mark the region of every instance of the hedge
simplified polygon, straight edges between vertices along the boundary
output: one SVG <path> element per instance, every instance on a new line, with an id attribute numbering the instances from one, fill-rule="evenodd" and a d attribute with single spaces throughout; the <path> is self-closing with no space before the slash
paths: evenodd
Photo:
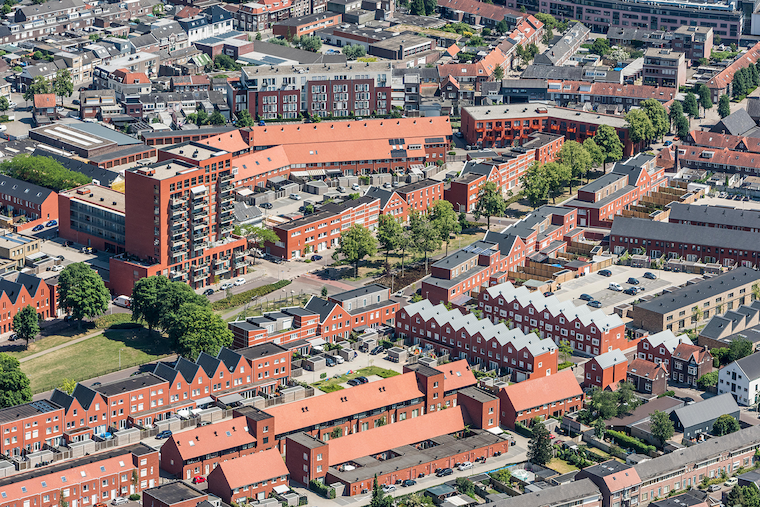
<path id="1" fill-rule="evenodd" d="M 309 489 L 317 493 L 326 498 L 331 499 L 336 499 L 336 492 L 334 488 L 330 487 L 319 481 L 315 480 L 311 480 L 309 484 Z"/>
<path id="2" fill-rule="evenodd" d="M 515 425 L 515 432 L 519 433 L 519 434 L 528 438 L 532 438 L 533 437 L 533 433 L 531 429 L 520 422 L 516 420 Z"/>
<path id="3" fill-rule="evenodd" d="M 236 307 L 241 306 L 249 302 L 252 298 L 266 295 L 282 288 L 290 284 L 292 280 L 282 280 L 272 284 L 266 285 L 255 288 L 238 294 L 234 294 L 218 301 L 212 302 L 212 310 L 223 310 Z"/>
<path id="4" fill-rule="evenodd" d="M 611 438 L 615 443 L 624 448 L 629 448 L 640 454 L 648 455 L 656 450 L 654 446 L 646 444 L 638 439 L 629 436 L 623 433 L 612 430 L 608 430 L 604 433 Z"/>

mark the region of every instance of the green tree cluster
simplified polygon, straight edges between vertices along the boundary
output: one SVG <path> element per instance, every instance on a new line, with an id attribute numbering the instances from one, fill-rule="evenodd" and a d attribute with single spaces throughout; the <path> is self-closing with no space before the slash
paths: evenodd
<path id="1" fill-rule="evenodd" d="M 19 360 L 5 353 L 0 353 L 0 408 L 6 408 L 30 402 L 32 401 L 32 396 L 29 379 L 21 370 Z"/>
<path id="2" fill-rule="evenodd" d="M 342 53 L 346 56 L 347 60 L 355 60 L 362 57 L 366 56 L 366 50 L 364 46 L 359 44 L 350 44 L 342 48 Z"/>
<path id="3" fill-rule="evenodd" d="M 35 156 L 27 154 L 18 154 L 11 160 L 0 163 L 0 173 L 31 183 L 51 189 L 58 192 L 92 182 L 90 178 L 81 173 L 66 169 L 57 161 L 51 157 Z"/>
<path id="4" fill-rule="evenodd" d="M 237 112 L 237 117 L 236 126 L 240 128 L 251 127 L 255 125 L 255 121 L 254 120 L 247 109 L 243 109 Z"/>
<path id="5" fill-rule="evenodd" d="M 80 328 L 84 318 L 92 319 L 103 314 L 107 311 L 110 299 L 110 294 L 106 288 L 100 275 L 93 268 L 82 262 L 69 264 L 61 272 L 59 278 L 59 299 L 61 306 L 77 320 Z"/>
<path id="6" fill-rule="evenodd" d="M 243 225 L 241 226 L 236 226 L 233 232 L 236 235 L 244 237 L 247 239 L 249 248 L 256 248 L 260 250 L 264 248 L 266 242 L 273 243 L 279 241 L 279 238 L 273 230 L 265 227 L 250 225 Z M 254 266 L 256 262 L 256 257 L 254 254 Z"/>
<path id="7" fill-rule="evenodd" d="M 481 216 L 487 217 L 487 225 L 489 231 L 490 229 L 490 218 L 494 216 L 498 217 L 503 216 L 506 210 L 506 202 L 502 196 L 501 191 L 497 184 L 491 181 L 487 181 L 480 186 L 475 207 L 473 213 L 475 220 L 479 220 Z"/>
<path id="8" fill-rule="evenodd" d="M 604 124 L 599 126 L 593 138 L 594 143 L 600 148 L 604 158 L 603 166 L 606 173 L 606 163 L 613 163 L 622 159 L 623 153 L 623 145 L 615 129 L 608 125 Z"/>
<path id="9" fill-rule="evenodd" d="M 530 462 L 542 466 L 548 463 L 553 457 L 552 445 L 550 435 L 543 422 L 536 420 L 532 426 L 532 431 L 533 435 L 529 442 L 527 457 Z"/>
<path id="10" fill-rule="evenodd" d="M 619 415 L 627 413 L 633 410 L 640 404 L 640 400 L 635 396 L 633 385 L 627 382 L 621 382 L 617 390 L 614 392 L 606 390 L 595 389 L 591 392 L 590 401 L 587 405 L 589 412 L 586 416 L 586 420 L 590 421 L 599 418 L 604 420 L 608 420 Z"/>
<path id="11" fill-rule="evenodd" d="M 39 316 L 35 308 L 31 304 L 24 307 L 13 316 L 13 330 L 16 334 L 17 338 L 25 340 L 27 348 L 30 340 L 37 336 L 40 331 L 39 322 Z"/>
<path id="12" fill-rule="evenodd" d="M 234 59 L 227 55 L 223 54 L 220 54 L 214 57 L 214 68 L 229 71 L 238 71 L 243 67 L 237 63 Z"/>
<path id="13" fill-rule="evenodd" d="M 733 97 L 739 101 L 760 85 L 760 74 L 755 64 L 749 62 L 748 66 L 738 70 L 733 76 L 731 86 Z"/>
<path id="14" fill-rule="evenodd" d="M 346 232 L 342 233 L 339 242 L 339 246 L 333 255 L 336 260 L 340 255 L 347 261 L 355 265 L 355 276 L 358 276 L 358 270 L 360 261 L 368 256 L 374 255 L 377 251 L 377 241 L 369 230 L 360 224 L 354 224 Z"/>
<path id="15" fill-rule="evenodd" d="M 718 382 L 719 378 L 719 371 L 713 371 L 703 375 L 697 380 L 697 384 L 700 389 L 705 390 L 708 388 L 716 386 Z"/>
<path id="16" fill-rule="evenodd" d="M 52 92 L 58 97 L 70 97 L 73 93 L 73 82 L 71 74 L 69 70 L 64 68 L 58 70 L 52 82 Z"/>
<path id="17" fill-rule="evenodd" d="M 718 112 L 721 119 L 726 117 L 731 114 L 730 107 L 730 100 L 728 95 L 724 94 L 719 97 Z"/>
<path id="18" fill-rule="evenodd" d="M 760 507 L 760 491 L 754 484 L 749 486 L 734 486 L 732 490 L 728 494 L 727 505 L 733 506 L 752 507 Z"/>
<path id="19" fill-rule="evenodd" d="M 674 425 L 668 413 L 655 410 L 650 416 L 650 431 L 655 438 L 659 440 L 661 446 L 674 435 Z"/>
<path id="20" fill-rule="evenodd" d="M 713 425 L 713 434 L 717 436 L 721 436 L 729 434 L 740 430 L 740 426 L 737 420 L 732 416 L 728 414 L 723 414 L 716 419 Z"/>
<path id="21" fill-rule="evenodd" d="M 34 95 L 51 93 L 51 84 L 45 77 L 41 76 L 36 76 L 25 91 L 24 90 L 23 97 L 26 102 L 33 100 Z"/>

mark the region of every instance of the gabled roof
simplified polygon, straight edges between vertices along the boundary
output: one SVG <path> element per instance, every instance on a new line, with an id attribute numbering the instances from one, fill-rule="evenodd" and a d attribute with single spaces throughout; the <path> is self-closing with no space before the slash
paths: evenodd
<path id="1" fill-rule="evenodd" d="M 200 367 L 199 365 L 182 357 L 178 359 L 175 369 L 182 373 L 183 377 L 189 382 L 192 382 L 195 378 Z"/>
<path id="2" fill-rule="evenodd" d="M 387 190 L 377 187 L 372 186 L 366 191 L 365 196 L 378 199 L 380 200 L 380 208 L 384 209 L 394 194 L 396 190 Z"/>
<path id="3" fill-rule="evenodd" d="M 200 144 L 204 144 L 213 148 L 217 148 L 226 151 L 230 153 L 234 153 L 250 149 L 249 145 L 243 138 L 240 130 L 235 130 L 221 134 L 198 141 Z M 208 78 L 204 84 L 208 85 Z M 194 81 L 190 81 L 194 84 L 199 84 Z"/>
<path id="4" fill-rule="evenodd" d="M 174 443 L 183 460 L 195 458 L 223 450 L 256 443 L 256 439 L 249 432 L 245 418 L 234 418 L 232 419 L 174 434 L 170 438 Z"/>
<path id="5" fill-rule="evenodd" d="M 740 410 L 733 397 L 730 393 L 725 393 L 720 395 L 705 399 L 699 402 L 679 408 L 673 411 L 674 416 L 678 418 L 684 428 L 689 428 L 695 426 L 704 426 L 704 423 L 710 422 L 725 414 L 731 415 L 738 414 Z M 725 451 L 729 449 L 722 449 Z"/>
<path id="6" fill-rule="evenodd" d="M 340 306 L 336 303 L 328 301 L 316 296 L 312 296 L 307 303 L 304 308 L 320 315 L 320 322 L 324 322 L 324 321 L 334 308 L 336 306 Z"/>
<path id="7" fill-rule="evenodd" d="M 209 378 L 213 378 L 221 362 L 222 361 L 204 352 L 201 352 L 196 362 L 201 368 L 203 368 Z"/>
<path id="8" fill-rule="evenodd" d="M 739 109 L 723 119 L 711 129 L 714 132 L 721 132 L 721 130 L 725 129 L 727 134 L 738 136 L 742 135 L 757 126 L 751 116 L 747 113 L 746 109 Z"/>
<path id="9" fill-rule="evenodd" d="M 222 347 L 217 357 L 223 362 L 229 371 L 233 371 L 237 366 L 242 358 L 242 356 L 238 353 L 225 347 Z"/>
<path id="10" fill-rule="evenodd" d="M 594 358 L 597 363 L 604 370 L 628 361 L 625 356 L 619 349 L 614 349 L 603 354 L 599 355 Z"/>
<path id="11" fill-rule="evenodd" d="M 229 489 L 236 489 L 280 477 L 289 476 L 289 472 L 277 447 L 264 451 L 246 455 L 235 459 L 221 462 L 212 473 L 216 476 L 222 473 Z"/>
<path id="12" fill-rule="evenodd" d="M 56 98 L 55 94 L 34 94 L 34 106 L 36 109 L 45 108 L 56 108 Z"/>
<path id="13" fill-rule="evenodd" d="M 371 284 L 355 289 L 346 291 L 330 296 L 331 300 L 339 301 L 344 301 L 358 297 L 370 295 L 379 295 L 383 294 L 388 295 L 389 291 L 389 288 L 378 284 Z"/>
<path id="14" fill-rule="evenodd" d="M 510 401 L 514 410 L 518 412 L 531 408 L 560 400 L 582 396 L 583 392 L 573 372 L 569 369 L 564 369 L 554 374 L 525 381 L 505 387 L 501 391 Z"/>
<path id="15" fill-rule="evenodd" d="M 739 360 L 735 361 L 736 365 L 742 370 L 750 381 L 753 381 L 760 378 L 760 353 L 754 353 Z"/>
<path id="16" fill-rule="evenodd" d="M 690 343 L 680 343 L 673 352 L 671 357 L 674 359 L 679 359 L 688 362 L 692 360 L 697 363 L 701 362 L 708 353 L 706 348 L 697 346 Z"/>
<path id="17" fill-rule="evenodd" d="M 731 82 L 735 73 L 740 69 L 746 67 L 751 63 L 756 63 L 760 57 L 760 42 L 759 42 L 737 58 L 734 62 L 708 81 L 707 86 L 712 89 L 719 89 L 726 88 Z"/>
<path id="18" fill-rule="evenodd" d="M 653 348 L 664 347 L 672 354 L 676 347 L 681 343 L 691 343 L 691 340 L 684 334 L 677 336 L 670 330 L 665 330 L 646 337 L 645 338 Z"/>
<path id="19" fill-rule="evenodd" d="M 667 372 L 662 364 L 656 363 L 642 359 L 636 357 L 628 366 L 628 373 L 641 377 L 651 379 L 655 379 L 660 372 L 667 377 Z"/>
<path id="20" fill-rule="evenodd" d="M 84 409 L 88 411 L 93 401 L 98 394 L 95 390 L 80 383 L 77 383 L 73 392 L 72 393 L 72 397 L 76 399 L 82 407 Z"/>
<path id="21" fill-rule="evenodd" d="M 54 193 L 52 190 L 17 179 L 4 175 L 0 175 L 0 192 L 15 198 L 29 201 L 36 204 L 41 204 L 45 202 L 50 195 Z"/>
<path id="22" fill-rule="evenodd" d="M 180 371 L 172 368 L 162 362 L 158 362 L 153 372 L 156 375 L 166 380 L 170 383 L 170 386 L 173 385 L 175 378 L 176 380 L 177 375 L 181 375 Z"/>

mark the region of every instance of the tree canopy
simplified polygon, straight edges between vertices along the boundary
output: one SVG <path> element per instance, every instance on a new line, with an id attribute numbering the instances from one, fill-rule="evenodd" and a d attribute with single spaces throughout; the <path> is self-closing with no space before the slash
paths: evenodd
<path id="1" fill-rule="evenodd" d="M 346 56 L 347 60 L 355 60 L 362 57 L 366 56 L 366 50 L 364 46 L 360 44 L 350 44 L 343 47 L 342 52 Z"/>
<path id="2" fill-rule="evenodd" d="M 40 332 L 39 319 L 36 309 L 30 305 L 24 307 L 13 316 L 13 330 L 19 339 L 24 339 L 28 348 L 29 341 L 35 337 Z"/>
<path id="3" fill-rule="evenodd" d="M 81 262 L 69 264 L 61 272 L 59 278 L 59 299 L 63 308 L 71 313 L 72 317 L 80 322 L 85 318 L 93 318 L 103 314 L 107 311 L 110 299 L 110 295 L 104 284 L 103 280 L 99 274 L 89 266 Z"/>
<path id="4" fill-rule="evenodd" d="M 461 233 L 461 225 L 451 203 L 445 200 L 438 200 L 433 203 L 430 215 L 430 219 L 439 234 L 442 241 L 446 243 L 446 255 L 448 255 L 448 247 L 453 235 Z"/>
<path id="5" fill-rule="evenodd" d="M 713 433 L 717 436 L 721 436 L 729 434 L 738 431 L 740 428 L 738 421 L 732 416 L 728 414 L 723 414 L 716 419 L 713 425 Z"/>
<path id="6" fill-rule="evenodd" d="M 566 141 L 563 145 L 559 152 L 559 158 L 562 163 L 570 168 L 573 178 L 581 178 L 585 176 L 592 167 L 593 161 L 591 156 L 584 146 L 576 141 Z"/>
<path id="7" fill-rule="evenodd" d="M 58 192 L 92 182 L 90 178 L 81 173 L 68 170 L 52 157 L 34 156 L 22 153 L 7 161 L 0 163 L 0 173 L 34 184 L 48 188 Z"/>
<path id="8" fill-rule="evenodd" d="M 668 413 L 655 410 L 650 417 L 650 430 L 653 436 L 659 440 L 661 446 L 674 435 L 674 425 Z"/>
<path id="9" fill-rule="evenodd" d="M 548 197 L 550 185 L 549 180 L 545 166 L 539 162 L 533 162 L 519 179 L 523 194 L 534 209 L 541 205 Z"/>
<path id="10" fill-rule="evenodd" d="M 215 357 L 223 347 L 230 347 L 233 341 L 233 335 L 221 317 L 213 312 L 208 304 L 202 305 L 187 303 L 181 306 L 171 319 L 171 324 L 168 331 L 169 337 L 176 352 L 186 358 L 194 361 L 202 351 Z"/>
<path id="11" fill-rule="evenodd" d="M 255 121 L 250 115 L 249 111 L 247 109 L 243 109 L 237 112 L 237 119 L 236 126 L 241 128 L 244 127 L 250 127 L 255 125 Z"/>
<path id="12" fill-rule="evenodd" d="M 476 204 L 473 213 L 475 220 L 479 220 L 480 216 L 485 216 L 487 219 L 487 226 L 490 231 L 490 218 L 493 216 L 502 216 L 506 210 L 506 203 L 503 198 L 500 190 L 496 183 L 491 181 L 487 181 L 481 185 L 479 190 Z"/>
<path id="13" fill-rule="evenodd" d="M 51 93 L 51 89 L 50 82 L 42 76 L 36 76 L 23 94 L 24 101 L 29 101 L 33 100 L 34 95 Z"/>
<path id="14" fill-rule="evenodd" d="M 162 313 L 163 308 L 162 299 L 162 293 L 170 283 L 169 279 L 162 275 L 156 275 L 143 278 L 136 282 L 133 289 L 131 307 L 133 319 L 137 321 L 145 321 L 151 331 L 155 328 L 159 326 L 162 320 Z"/>
<path id="15" fill-rule="evenodd" d="M 33 401 L 29 378 L 21 371 L 19 360 L 5 353 L 0 353 L 0 408 L 6 408 Z"/>
<path id="16" fill-rule="evenodd" d="M 389 266 L 389 258 L 390 252 L 397 250 L 400 245 L 403 228 L 396 218 L 390 215 L 380 215 L 379 220 L 377 234 L 377 239 L 381 247 L 386 253 L 386 266 Z"/>
<path id="17" fill-rule="evenodd" d="M 720 117 L 725 118 L 731 114 L 730 107 L 730 100 L 728 95 L 724 94 L 719 97 L 718 112 Z"/>
<path id="18" fill-rule="evenodd" d="M 73 82 L 71 74 L 68 69 L 63 68 L 58 70 L 52 82 L 52 92 L 57 96 L 62 98 L 65 97 L 70 97 L 73 93 Z"/>
<path id="19" fill-rule="evenodd" d="M 542 466 L 549 462 L 553 457 L 551 438 L 549 433 L 542 421 L 535 421 L 532 426 L 533 435 L 528 444 L 528 450 L 527 457 L 530 462 Z"/>
<path id="20" fill-rule="evenodd" d="M 339 245 L 335 253 L 343 256 L 345 260 L 355 265 L 355 276 L 358 276 L 358 269 L 360 261 L 365 257 L 373 255 L 377 252 L 377 241 L 368 229 L 359 224 L 354 224 L 348 230 L 341 234 Z"/>
<path id="21" fill-rule="evenodd" d="M 602 151 L 604 155 L 604 169 L 606 173 L 606 163 L 613 163 L 622 159 L 623 153 L 623 145 L 614 127 L 604 124 L 605 125 L 600 125 L 593 139 L 594 141 Z"/>
<path id="22" fill-rule="evenodd" d="M 427 270 L 428 255 L 441 246 L 441 236 L 440 232 L 431 220 L 429 216 L 421 214 L 415 210 L 410 215 L 410 230 L 412 235 L 413 241 L 411 245 L 414 250 L 424 254 L 425 258 L 426 272 Z"/>
<path id="23" fill-rule="evenodd" d="M 641 102 L 640 106 L 651 122 L 654 130 L 654 138 L 661 138 L 670 130 L 670 124 L 667 112 L 662 104 L 657 99 L 648 99 Z"/>
<path id="24" fill-rule="evenodd" d="M 695 118 L 699 116 L 699 108 L 698 103 L 696 97 L 693 92 L 689 91 L 687 94 L 683 103 L 683 109 L 685 114 L 692 118 Z"/>
<path id="25" fill-rule="evenodd" d="M 638 109 L 639 110 L 634 109 L 627 113 L 625 118 L 628 128 L 629 139 L 635 144 L 642 143 L 646 143 L 655 138 L 656 132 L 651 120 L 644 110 Z"/>
<path id="26" fill-rule="evenodd" d="M 223 54 L 220 54 L 214 57 L 214 68 L 218 69 L 230 71 L 239 71 L 242 67 L 240 64 L 236 63 L 234 59 L 227 55 Z"/>

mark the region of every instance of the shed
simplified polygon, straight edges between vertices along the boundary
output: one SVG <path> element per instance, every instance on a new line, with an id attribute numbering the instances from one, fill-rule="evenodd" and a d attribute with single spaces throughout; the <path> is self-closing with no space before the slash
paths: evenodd
<path id="1" fill-rule="evenodd" d="M 327 193 L 329 189 L 328 185 L 322 181 L 310 181 L 305 184 L 304 189 L 306 192 L 317 195 L 322 195 Z"/>
<path id="2" fill-rule="evenodd" d="M 436 486 L 432 487 L 425 490 L 424 495 L 429 497 L 433 499 L 434 503 L 440 504 L 449 497 L 453 497 L 457 494 L 457 490 L 453 487 L 447 484 L 443 484 Z"/>
<path id="3" fill-rule="evenodd" d="M 408 352 L 406 349 L 399 347 L 393 347 L 388 350 L 388 360 L 399 363 L 406 362 L 408 356 Z"/>
<path id="4" fill-rule="evenodd" d="M 318 371 L 322 370 L 326 368 L 326 359 L 322 356 L 317 356 L 308 358 L 304 361 L 304 365 L 305 369 L 312 371 Z"/>

